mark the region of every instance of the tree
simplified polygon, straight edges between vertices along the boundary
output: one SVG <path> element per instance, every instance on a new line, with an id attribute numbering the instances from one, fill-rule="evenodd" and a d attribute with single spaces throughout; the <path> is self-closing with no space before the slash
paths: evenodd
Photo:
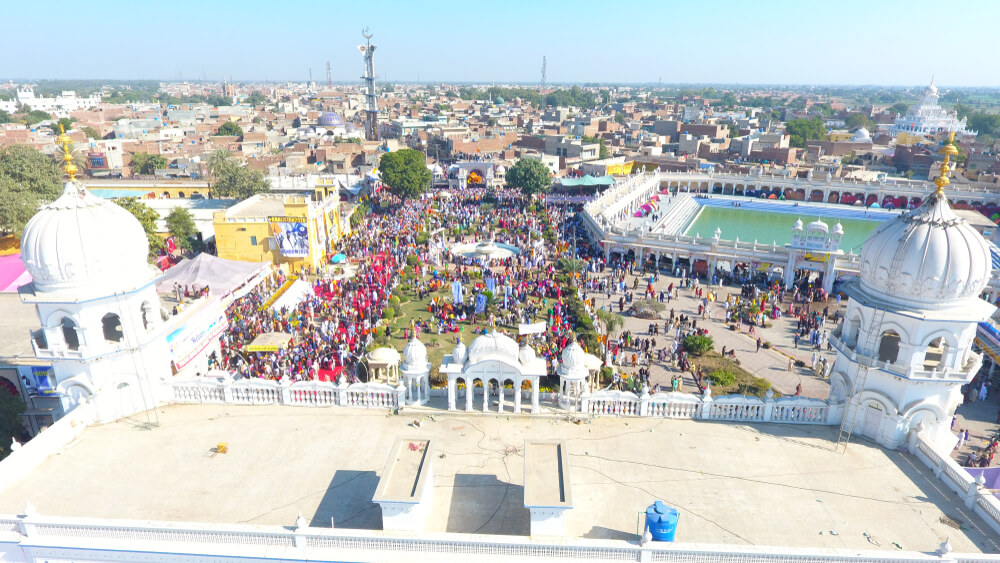
<path id="1" fill-rule="evenodd" d="M 197 236 L 198 231 L 191 214 L 186 208 L 176 207 L 168 215 L 165 220 L 167 229 L 174 238 L 174 242 L 177 248 L 184 250 L 193 250 L 198 243 Z"/>
<path id="2" fill-rule="evenodd" d="M 21 417 L 27 407 L 20 397 L 0 390 L 0 461 L 11 453 L 12 440 L 16 438 L 20 440 L 24 439 L 25 431 L 21 421 Z"/>
<path id="3" fill-rule="evenodd" d="M 213 152 L 208 161 L 208 169 L 211 175 L 214 176 L 225 166 L 231 164 L 232 153 L 228 149 L 224 148 L 219 148 Z"/>
<path id="4" fill-rule="evenodd" d="M 792 119 L 786 123 L 786 131 L 790 136 L 790 146 L 798 148 L 804 148 L 806 140 L 815 139 L 820 139 L 826 132 L 823 121 L 819 116 L 811 119 Z"/>
<path id="5" fill-rule="evenodd" d="M 604 326 L 609 338 L 617 329 L 622 327 L 624 323 L 624 318 L 620 315 L 616 313 L 602 309 L 597 309 L 596 314 L 597 318 Z"/>
<path id="6" fill-rule="evenodd" d="M 236 123 L 231 121 L 227 121 L 219 127 L 217 134 L 221 136 L 228 136 L 243 137 L 243 131 L 241 127 Z"/>
<path id="7" fill-rule="evenodd" d="M 861 113 L 853 113 L 846 119 L 846 125 L 849 130 L 856 130 L 863 127 L 869 130 L 875 130 L 875 125 L 868 117 Z"/>
<path id="8" fill-rule="evenodd" d="M 85 126 L 80 129 L 90 139 L 102 139 L 103 137 L 97 130 L 90 126 Z"/>
<path id="9" fill-rule="evenodd" d="M 694 356 L 700 356 L 714 349 L 714 342 L 712 337 L 704 335 L 690 334 L 682 339 L 682 343 L 684 350 Z"/>
<path id="10" fill-rule="evenodd" d="M 7 123 L 12 123 L 16 121 L 12 115 L 6 111 L 0 109 L 0 124 Z"/>
<path id="11" fill-rule="evenodd" d="M 246 199 L 260 193 L 270 191 L 270 183 L 261 171 L 248 168 L 229 161 L 213 172 L 215 180 L 212 186 L 212 194 L 216 197 Z"/>
<path id="12" fill-rule="evenodd" d="M 40 206 L 55 199 L 61 193 L 61 175 L 56 165 L 45 155 L 33 148 L 25 145 L 11 145 L 0 150 L 0 231 L 19 235 L 27 222 Z"/>
<path id="13" fill-rule="evenodd" d="M 403 149 L 398 151 L 388 153 L 382 156 L 378 165 L 382 180 L 389 188 L 390 192 L 405 200 L 415 198 L 427 191 L 431 183 L 432 175 L 427 167 L 424 154 L 414 149 Z"/>
<path id="14" fill-rule="evenodd" d="M 519 190 L 526 195 L 531 195 L 548 192 L 552 180 L 549 169 L 539 160 L 531 158 L 522 158 L 507 171 L 506 182 L 508 186 Z"/>
<path id="15" fill-rule="evenodd" d="M 146 234 L 149 247 L 149 253 L 148 257 L 150 261 L 156 258 L 164 248 L 164 243 L 162 238 L 157 234 L 156 227 L 156 222 L 160 217 L 158 213 L 135 197 L 117 198 L 112 200 L 118 205 L 131 213 L 140 223 Z"/>
<path id="16" fill-rule="evenodd" d="M 73 121 L 69 118 L 63 117 L 52 123 L 48 125 L 57 135 L 61 132 L 60 125 L 66 131 L 70 131 L 73 127 Z"/>
<path id="17" fill-rule="evenodd" d="M 152 155 L 148 153 L 139 152 L 132 155 L 132 160 L 131 165 L 134 173 L 146 175 L 150 175 L 154 174 L 156 169 L 164 169 L 170 164 L 162 155 Z"/>
<path id="18" fill-rule="evenodd" d="M 905 115 L 910 107 L 905 103 L 901 102 L 897 102 L 888 108 L 900 115 Z"/>
<path id="19" fill-rule="evenodd" d="M 40 122 L 52 119 L 51 115 L 43 111 L 37 110 L 29 110 L 22 118 L 25 124 L 30 127 Z"/>
<path id="20" fill-rule="evenodd" d="M 265 96 L 262 92 L 258 91 L 253 91 L 246 99 L 246 103 L 255 106 L 264 104 L 267 100 Z"/>

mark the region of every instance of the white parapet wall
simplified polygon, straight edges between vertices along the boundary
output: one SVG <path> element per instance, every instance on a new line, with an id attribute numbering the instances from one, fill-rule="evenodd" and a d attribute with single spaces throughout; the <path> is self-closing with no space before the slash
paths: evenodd
<path id="1" fill-rule="evenodd" d="M 433 444 L 428 439 L 400 437 L 395 441 L 373 497 L 372 502 L 381 506 L 383 530 L 421 532 L 426 530 L 432 504 L 434 487 L 433 482 Z"/>
<path id="2" fill-rule="evenodd" d="M 782 563 L 805 561 L 820 563 L 889 563 L 952 562 L 975 563 L 1000 562 L 1000 555 L 952 553 L 940 554 L 905 551 L 868 551 L 745 545 L 719 545 L 652 542 L 641 546 L 637 541 L 570 538 L 538 538 L 446 533 L 398 533 L 365 530 L 298 527 L 86 519 L 42 516 L 0 516 L 0 561 L 22 563 L 78 561 L 132 561 L 206 563 L 222 561 L 250 561 L 292 563 L 311 561 L 420 562 L 449 563 L 508 563 L 528 561 L 648 561 L 675 563 L 695 561 L 737 563 Z"/>

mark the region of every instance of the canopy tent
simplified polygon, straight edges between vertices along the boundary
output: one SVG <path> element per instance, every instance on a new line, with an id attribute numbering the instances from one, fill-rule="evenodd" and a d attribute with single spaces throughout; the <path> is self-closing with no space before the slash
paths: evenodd
<path id="1" fill-rule="evenodd" d="M 30 274 L 26 271 L 22 261 L 20 253 L 4 256 L 0 256 L 0 292 L 16 292 L 18 288 L 31 282 L 32 280 Z"/>
<path id="2" fill-rule="evenodd" d="M 274 301 L 271 307 L 275 310 L 280 310 L 285 307 L 293 308 L 299 303 L 308 297 L 314 295 L 314 290 L 310 284 L 297 278 L 281 295 L 279 298 Z"/>
<path id="3" fill-rule="evenodd" d="M 291 334 L 278 332 L 268 332 L 259 335 L 248 345 L 243 348 L 244 352 L 275 352 L 283 348 L 287 347 L 292 338 Z"/>
<path id="4" fill-rule="evenodd" d="M 562 186 L 567 187 L 592 186 L 613 186 L 617 181 L 611 176 L 605 176 L 597 177 L 590 175 L 586 175 L 580 178 L 562 178 L 559 182 Z"/>
<path id="5" fill-rule="evenodd" d="M 266 263 L 246 262 L 222 259 L 206 253 L 202 253 L 191 259 L 182 261 L 165 272 L 163 277 L 158 280 L 156 285 L 158 292 L 167 293 L 172 291 L 174 283 L 196 287 L 209 286 L 213 295 L 225 295 L 231 292 L 268 268 Z"/>

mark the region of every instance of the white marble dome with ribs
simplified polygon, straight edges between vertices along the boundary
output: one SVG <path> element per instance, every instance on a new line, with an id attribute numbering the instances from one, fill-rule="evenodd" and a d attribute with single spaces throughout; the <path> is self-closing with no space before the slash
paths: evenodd
<path id="1" fill-rule="evenodd" d="M 519 349 L 517 343 L 511 338 L 498 332 L 493 332 L 477 337 L 470 345 L 468 351 L 468 363 L 475 364 L 481 361 L 491 359 L 501 359 L 509 362 L 513 364 L 519 364 Z"/>
<path id="2" fill-rule="evenodd" d="M 861 256 L 860 287 L 868 294 L 883 300 L 900 305 L 921 308 L 941 308 L 960 300 L 979 297 L 989 279 L 991 267 L 990 253 L 986 242 L 977 231 L 953 211 L 944 195 L 932 194 L 920 207 L 883 224 L 871 234 L 864 244 Z"/>
<path id="3" fill-rule="evenodd" d="M 586 353 L 577 341 L 574 340 L 563 350 L 560 363 L 557 369 L 559 376 L 565 379 L 578 380 L 587 379 L 589 372 L 587 365 Z"/>
<path id="4" fill-rule="evenodd" d="M 537 358 L 536 354 L 534 349 L 525 342 L 521 348 L 519 352 L 519 360 L 521 364 L 525 365 L 529 364 Z"/>
<path id="5" fill-rule="evenodd" d="M 72 290 L 82 294 L 94 291 L 108 293 L 135 288 L 152 280 L 157 274 L 148 263 L 148 243 L 145 231 L 137 219 L 125 209 L 110 201 L 96 196 L 74 181 L 68 181 L 61 196 L 53 202 L 42 207 L 25 226 L 21 241 L 21 253 L 26 270 L 31 274 L 36 289 L 42 291 Z"/>
<path id="6" fill-rule="evenodd" d="M 403 351 L 403 369 L 421 369 L 425 368 L 428 360 L 427 350 L 425 345 L 415 337 L 408 342 Z"/>

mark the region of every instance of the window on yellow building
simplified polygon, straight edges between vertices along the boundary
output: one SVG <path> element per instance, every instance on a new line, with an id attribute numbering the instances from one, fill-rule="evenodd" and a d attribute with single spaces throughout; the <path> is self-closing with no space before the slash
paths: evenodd
<path id="1" fill-rule="evenodd" d="M 251 236 L 250 239 L 251 245 L 255 246 L 258 244 L 257 241 L 257 237 L 255 236 Z"/>

